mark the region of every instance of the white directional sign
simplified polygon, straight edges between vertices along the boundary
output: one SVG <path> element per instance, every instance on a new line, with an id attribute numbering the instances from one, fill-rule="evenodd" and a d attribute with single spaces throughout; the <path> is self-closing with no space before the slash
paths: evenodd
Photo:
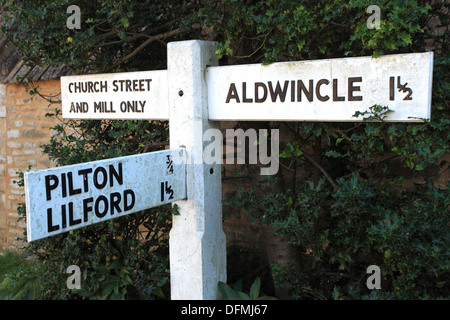
<path id="1" fill-rule="evenodd" d="M 32 241 L 128 214 L 186 198 L 185 165 L 184 161 L 179 161 L 185 157 L 185 150 L 181 148 L 97 161 L 30 172 L 25 173 L 26 206 L 27 218 L 27 231 L 28 241 Z M 173 156 L 177 157 L 175 162 Z"/>
<path id="2" fill-rule="evenodd" d="M 363 57 L 275 63 L 265 66 L 259 64 L 212 67 L 207 68 L 205 77 L 208 90 L 208 107 L 210 120 L 285 121 L 361 121 L 362 117 L 352 117 L 356 111 L 368 111 L 370 107 L 376 104 L 387 106 L 394 111 L 387 116 L 386 121 L 423 121 L 418 118 L 430 118 L 433 56 L 432 52 L 426 53 L 400 54 L 382 56 L 378 58 Z"/>
<path id="3" fill-rule="evenodd" d="M 72 76 L 61 77 L 62 109 L 63 117 L 73 119 L 143 119 L 166 120 L 169 118 L 168 109 L 168 94 L 167 71 L 145 71 L 125 73 L 97 74 L 92 75 Z"/>
<path id="4" fill-rule="evenodd" d="M 265 66 L 260 64 L 208 67 L 205 74 L 207 88 L 209 120 L 216 121 L 239 120 L 252 121 L 362 121 L 362 117 L 353 117 L 356 111 L 364 112 L 376 104 L 387 106 L 394 111 L 387 116 L 386 121 L 423 121 L 420 119 L 430 119 L 433 58 L 433 52 L 388 55 L 377 58 L 367 57 L 359 57 L 275 63 Z M 63 117 L 75 119 L 144 119 L 165 120 L 169 119 L 168 87 L 167 70 L 162 71 L 153 71 L 61 77 Z"/>

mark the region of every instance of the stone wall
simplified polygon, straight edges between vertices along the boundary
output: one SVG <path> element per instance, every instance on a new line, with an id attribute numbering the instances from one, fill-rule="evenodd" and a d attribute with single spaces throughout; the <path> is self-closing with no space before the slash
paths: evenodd
<path id="1" fill-rule="evenodd" d="M 17 206 L 24 201 L 24 190 L 17 185 L 18 171 L 26 172 L 30 165 L 33 170 L 53 166 L 47 156 L 42 153 L 40 146 L 50 140 L 50 127 L 54 126 L 53 118 L 49 118 L 44 115 L 54 110 L 55 105 L 50 106 L 48 101 L 40 97 L 31 97 L 27 88 L 21 84 L 0 84 L 0 91 L 0 248 L 16 250 L 24 246 L 23 242 L 16 239 L 23 236 L 23 231 L 26 226 L 24 221 L 18 221 Z M 60 90 L 59 79 L 49 81 L 40 81 L 36 83 L 42 94 L 57 94 Z"/>

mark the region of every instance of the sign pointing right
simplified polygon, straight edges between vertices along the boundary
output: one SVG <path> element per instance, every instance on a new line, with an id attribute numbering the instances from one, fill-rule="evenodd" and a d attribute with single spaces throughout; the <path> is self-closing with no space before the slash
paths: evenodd
<path id="1" fill-rule="evenodd" d="M 274 63 L 265 67 L 261 64 L 209 67 L 206 71 L 206 82 L 208 89 L 208 107 L 210 120 L 279 121 L 359 121 L 363 119 L 352 116 L 358 111 L 364 112 L 374 105 L 388 106 L 393 112 L 388 115 L 385 121 L 419 121 L 423 118 L 430 119 L 433 56 L 433 52 L 423 53 L 399 54 L 382 56 L 378 58 L 362 57 Z"/>

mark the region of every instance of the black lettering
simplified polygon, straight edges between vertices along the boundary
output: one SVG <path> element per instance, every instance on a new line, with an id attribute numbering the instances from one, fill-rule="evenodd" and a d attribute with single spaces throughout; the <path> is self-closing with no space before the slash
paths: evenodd
<path id="1" fill-rule="evenodd" d="M 123 100 L 120 104 L 120 108 L 122 112 L 126 112 L 127 111 L 126 106 L 126 102 L 124 101 Z"/>
<path id="2" fill-rule="evenodd" d="M 62 196 L 64 199 L 67 195 L 66 178 L 66 174 L 64 173 L 62 173 L 61 178 Z"/>
<path id="3" fill-rule="evenodd" d="M 297 93 L 297 102 L 301 102 L 302 100 L 301 93 L 303 92 L 310 103 L 311 102 L 313 101 L 313 80 L 309 80 L 309 89 L 307 90 L 302 80 L 298 80 L 297 83 L 297 88 L 298 86 Z"/>
<path id="4" fill-rule="evenodd" d="M 106 214 L 108 210 L 108 200 L 105 196 L 101 195 L 95 200 L 94 211 L 95 215 L 99 218 L 103 218 Z M 103 202 L 103 209 L 101 212 L 100 209 L 100 202 Z"/>
<path id="5" fill-rule="evenodd" d="M 93 202 L 93 197 L 88 198 L 84 199 L 83 200 L 83 210 L 84 222 L 87 222 L 88 220 L 88 213 L 91 212 L 92 212 L 92 206 L 89 207 L 88 204 Z"/>
<path id="6" fill-rule="evenodd" d="M 130 189 L 126 189 L 124 192 L 124 211 L 128 211 L 132 209 L 134 207 L 135 203 L 135 196 L 134 191 Z M 132 202 L 128 203 L 128 195 L 132 196 L 131 197 L 131 201 Z"/>
<path id="7" fill-rule="evenodd" d="M 284 86 L 282 91 L 281 88 L 279 81 L 277 81 L 277 84 L 274 92 L 273 88 L 271 80 L 270 82 L 269 80 L 268 84 L 272 102 L 276 102 L 277 96 L 279 96 L 281 102 L 284 102 L 286 97 L 287 89 L 289 82 L 290 81 L 285 81 Z"/>
<path id="8" fill-rule="evenodd" d="M 143 113 L 144 112 L 144 108 L 146 101 L 139 101 L 139 103 L 141 107 L 141 111 L 139 111 Z"/>
<path id="9" fill-rule="evenodd" d="M 393 101 L 395 98 L 395 93 L 394 89 L 395 81 L 395 77 L 390 77 L 389 86 L 389 100 Z"/>
<path id="10" fill-rule="evenodd" d="M 123 184 L 123 177 L 122 166 L 122 162 L 119 162 L 118 167 L 118 171 L 120 172 L 117 172 L 113 165 L 109 165 L 110 186 L 111 187 L 115 186 L 114 185 L 114 179 L 111 178 L 114 177 L 120 186 L 121 185 Z"/>
<path id="11" fill-rule="evenodd" d="M 132 101 L 133 102 L 127 101 L 127 110 L 129 113 L 131 109 L 131 112 L 135 112 L 135 103 L 136 102 Z"/>
<path id="12" fill-rule="evenodd" d="M 123 82 L 126 80 L 118 80 L 120 84 L 120 91 L 123 91 Z"/>
<path id="13" fill-rule="evenodd" d="M 74 195 L 79 194 L 82 192 L 81 189 L 82 188 L 74 189 L 73 182 L 72 172 L 68 172 L 67 175 L 68 179 L 69 191 L 69 196 L 70 196 Z"/>
<path id="14" fill-rule="evenodd" d="M 60 226 L 58 225 L 53 225 L 52 218 L 52 210 L 53 209 L 49 208 L 47 210 L 47 219 L 48 231 L 49 233 L 55 231 L 59 230 Z"/>
<path id="15" fill-rule="evenodd" d="M 45 176 L 45 181 L 46 195 L 47 201 L 51 200 L 51 190 L 52 190 L 56 189 L 59 183 L 58 177 L 55 175 L 49 175 Z M 53 183 L 49 183 L 52 181 L 53 181 Z"/>
<path id="16" fill-rule="evenodd" d="M 102 104 L 102 102 L 94 102 L 94 113 L 98 112 L 96 111 L 102 112 L 101 108 Z"/>
<path id="17" fill-rule="evenodd" d="M 267 88 L 265 84 L 261 82 L 257 82 L 256 84 L 255 82 L 255 103 L 261 103 L 265 101 L 267 97 Z M 263 90 L 263 97 L 261 98 L 259 98 L 259 88 L 262 88 Z"/>
<path id="18" fill-rule="evenodd" d="M 226 100 L 226 104 L 227 102 L 228 104 L 231 99 L 235 99 L 237 103 L 240 103 L 240 100 L 237 92 L 236 87 L 234 83 L 231 83 L 230 86 Z"/>
<path id="19" fill-rule="evenodd" d="M 131 86 L 131 82 L 132 84 L 131 80 L 125 80 L 126 90 L 126 92 L 131 91 L 132 91 Z"/>
<path id="20" fill-rule="evenodd" d="M 113 91 L 116 92 L 119 90 L 118 86 L 116 82 L 118 81 L 116 80 L 113 81 L 113 87 L 114 85 Z"/>
<path id="21" fill-rule="evenodd" d="M 82 221 L 83 220 L 79 219 L 74 220 L 73 202 L 69 202 L 69 226 L 74 226 L 81 223 Z"/>
<path id="22" fill-rule="evenodd" d="M 319 80 L 316 86 L 316 95 L 319 100 L 324 102 L 330 99 L 328 95 L 324 96 L 321 96 L 320 91 L 320 87 L 323 83 L 324 84 L 328 85 L 330 83 L 329 80 L 325 79 L 320 79 L 322 80 Z"/>
<path id="23" fill-rule="evenodd" d="M 338 94 L 338 79 L 333 79 L 333 101 L 345 101 L 345 97 L 339 97 Z"/>
<path id="24" fill-rule="evenodd" d="M 291 83 L 291 102 L 295 102 L 295 80 L 292 80 Z"/>
<path id="25" fill-rule="evenodd" d="M 104 92 L 107 92 L 107 82 L 106 80 L 103 84 L 103 81 L 100 81 L 100 87 L 101 85 L 100 92 L 103 92 L 104 89 Z"/>
<path id="26" fill-rule="evenodd" d="M 246 82 L 244 82 L 242 83 L 243 97 L 243 103 L 249 103 L 253 102 L 253 99 L 249 98 L 246 97 Z"/>
<path id="27" fill-rule="evenodd" d="M 102 167 L 98 167 L 94 172 L 94 180 L 93 178 L 94 186 L 98 189 L 102 189 L 106 186 L 107 182 L 107 174 L 106 170 Z M 99 183 L 99 178 L 98 180 L 99 172 L 101 172 L 103 176 L 103 179 L 101 183 Z"/>
<path id="28" fill-rule="evenodd" d="M 110 201 L 111 215 L 115 214 L 114 213 L 114 209 L 119 213 L 123 212 L 122 211 L 119 205 L 121 200 L 121 195 L 119 192 L 115 192 L 110 194 Z"/>
<path id="29" fill-rule="evenodd" d="M 62 227 L 63 229 L 67 227 L 67 223 L 66 210 L 66 206 L 65 204 L 61 206 L 62 223 Z"/>
<path id="30" fill-rule="evenodd" d="M 147 83 L 147 91 L 150 91 L 150 81 L 151 83 L 152 79 L 145 79 L 145 80 Z"/>
<path id="31" fill-rule="evenodd" d="M 348 101 L 363 101 L 362 96 L 353 96 L 353 92 L 356 91 L 360 91 L 360 87 L 358 86 L 353 86 L 353 83 L 356 82 L 362 82 L 362 77 L 349 77 L 348 80 Z"/>
<path id="32" fill-rule="evenodd" d="M 78 175 L 82 175 L 83 176 L 83 180 L 84 192 L 88 192 L 89 191 L 88 176 L 89 173 L 92 173 L 92 168 L 87 168 L 89 169 L 83 169 L 78 171 Z"/>

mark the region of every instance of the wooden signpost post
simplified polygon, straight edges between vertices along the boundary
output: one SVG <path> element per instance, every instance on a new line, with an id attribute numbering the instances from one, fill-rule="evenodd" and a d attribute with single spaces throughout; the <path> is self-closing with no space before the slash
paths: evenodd
<path id="1" fill-rule="evenodd" d="M 173 226 L 170 235 L 170 266 L 172 299 L 218 299 L 217 282 L 226 280 L 226 251 L 225 236 L 222 230 L 221 179 L 221 163 L 206 164 L 203 157 L 205 131 L 218 128 L 218 121 L 226 120 L 317 121 L 363 121 L 353 116 L 356 111 L 365 112 L 374 104 L 388 106 L 393 112 L 388 114 L 385 121 L 419 122 L 430 117 L 433 53 L 389 55 L 376 58 L 366 57 L 278 63 L 267 66 L 251 65 L 218 67 L 214 43 L 194 40 L 168 43 L 168 70 L 61 77 L 63 117 L 75 119 L 130 119 L 169 120 L 170 130 L 170 150 L 25 173 L 28 237 L 30 241 L 166 203 L 176 201 L 180 215 L 173 217 Z"/>

